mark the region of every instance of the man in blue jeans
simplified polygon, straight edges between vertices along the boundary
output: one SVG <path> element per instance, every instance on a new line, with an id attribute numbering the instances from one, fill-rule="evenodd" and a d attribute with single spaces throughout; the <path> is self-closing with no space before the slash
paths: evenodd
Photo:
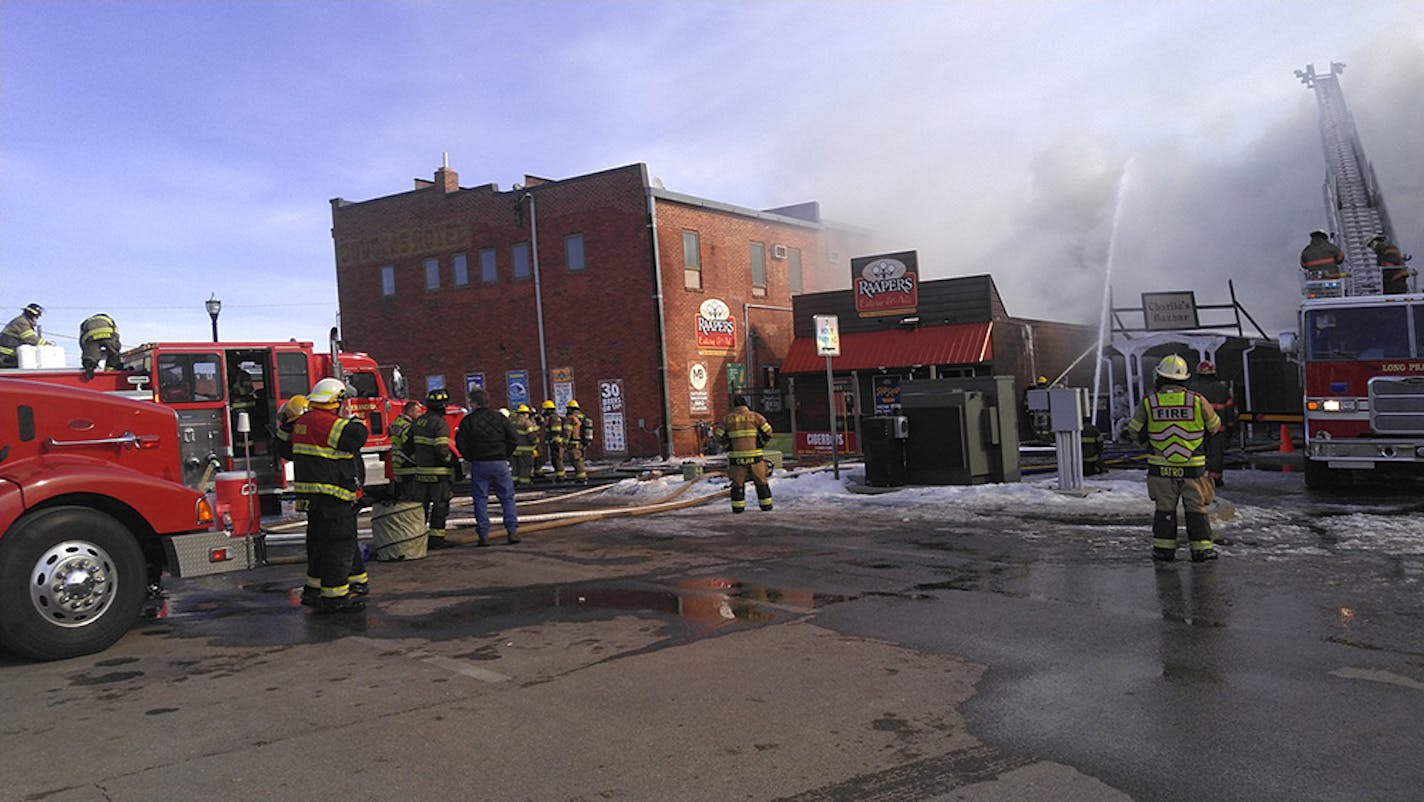
<path id="1" fill-rule="evenodd" d="M 518 524 L 513 483 L 508 460 L 517 447 L 517 435 L 511 422 L 497 411 L 490 408 L 488 391 L 476 387 L 469 396 L 476 409 L 463 418 L 456 431 L 455 440 L 457 450 L 471 466 L 471 488 L 476 518 L 478 546 L 488 546 L 490 523 L 488 512 L 488 496 L 492 486 L 501 506 L 508 544 L 520 543 L 517 533 Z"/>

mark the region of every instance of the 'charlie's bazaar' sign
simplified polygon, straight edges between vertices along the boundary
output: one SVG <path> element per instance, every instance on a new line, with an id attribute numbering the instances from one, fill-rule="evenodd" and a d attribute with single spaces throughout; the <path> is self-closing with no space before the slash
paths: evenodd
<path id="1" fill-rule="evenodd" d="M 709 298 L 700 305 L 696 321 L 696 345 L 700 352 L 731 353 L 735 351 L 736 345 L 735 322 L 726 303 L 718 299 Z"/>
<path id="2" fill-rule="evenodd" d="M 918 305 L 917 251 L 906 251 L 897 253 L 855 258 L 851 260 L 852 278 L 857 313 L 862 317 L 871 317 L 914 312 Z"/>

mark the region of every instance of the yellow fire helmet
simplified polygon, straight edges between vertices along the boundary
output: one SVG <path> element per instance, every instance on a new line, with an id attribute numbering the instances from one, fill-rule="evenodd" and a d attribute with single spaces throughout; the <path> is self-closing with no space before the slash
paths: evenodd
<path id="1" fill-rule="evenodd" d="M 298 394 L 285 401 L 279 411 L 279 417 L 284 421 L 292 421 L 299 417 L 307 411 L 309 407 L 309 403 L 306 396 Z"/>
<path id="2" fill-rule="evenodd" d="M 521 403 L 516 409 L 516 412 L 523 413 L 529 413 L 533 410 L 526 404 Z"/>
<path id="3" fill-rule="evenodd" d="M 542 402 L 541 408 L 545 410 L 556 410 L 556 404 L 551 400 L 546 400 Z"/>
<path id="4" fill-rule="evenodd" d="M 566 407 L 568 409 L 580 409 L 578 402 L 575 400 L 571 399 L 567 402 Z"/>

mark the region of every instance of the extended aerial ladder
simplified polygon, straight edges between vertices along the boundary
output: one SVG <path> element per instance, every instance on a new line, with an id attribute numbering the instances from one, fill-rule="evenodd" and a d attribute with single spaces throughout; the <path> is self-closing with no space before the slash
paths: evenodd
<path id="1" fill-rule="evenodd" d="M 1327 169 L 1323 192 L 1330 229 L 1335 233 L 1336 244 L 1346 254 L 1348 275 L 1336 283 L 1340 291 L 1335 293 L 1352 296 L 1382 294 L 1382 277 L 1373 252 L 1364 244 L 1374 233 L 1383 233 L 1392 242 L 1396 242 L 1376 176 L 1367 158 L 1352 116 L 1346 104 L 1338 77 L 1345 67 L 1343 63 L 1331 62 L 1329 74 L 1316 74 L 1313 64 L 1295 72 L 1296 77 L 1315 93 L 1319 110 L 1320 129 Z M 1305 294 L 1317 298 L 1308 286 Z"/>

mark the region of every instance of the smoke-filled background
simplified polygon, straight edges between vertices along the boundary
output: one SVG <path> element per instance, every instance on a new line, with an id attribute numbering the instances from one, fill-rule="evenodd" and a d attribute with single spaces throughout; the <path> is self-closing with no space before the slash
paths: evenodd
<path id="1" fill-rule="evenodd" d="M 82 317 L 99 310 L 118 316 L 127 342 L 208 338 L 203 301 L 213 292 L 225 301 L 220 325 L 224 339 L 321 339 L 337 318 L 329 198 L 361 200 L 407 190 L 412 177 L 429 177 L 447 151 L 463 185 L 514 184 L 527 173 L 561 179 L 641 160 L 669 189 L 759 209 L 817 199 L 827 219 L 881 230 L 892 249 L 918 249 L 926 278 L 990 273 L 1015 316 L 1096 322 L 1109 259 L 1117 306 L 1135 306 L 1143 290 L 1194 290 L 1200 304 L 1226 303 L 1230 279 L 1247 310 L 1270 335 L 1290 327 L 1297 296 L 1297 257 L 1310 229 L 1326 224 L 1321 192 L 1325 174 L 1314 95 L 1291 75 L 1308 64 L 1347 63 L 1341 82 L 1406 252 L 1424 251 L 1424 33 L 1418 2 L 954 2 L 141 2 L 3 0 L 0 20 L 0 319 L 32 301 L 47 306 L 46 331 L 73 336 Z M 1121 221 L 1113 253 L 1108 248 L 1115 212 Z"/>

